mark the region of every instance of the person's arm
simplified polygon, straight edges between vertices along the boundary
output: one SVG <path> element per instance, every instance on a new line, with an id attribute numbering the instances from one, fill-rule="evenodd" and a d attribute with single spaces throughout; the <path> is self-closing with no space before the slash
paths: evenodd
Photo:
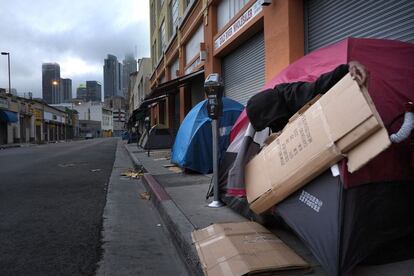
<path id="1" fill-rule="evenodd" d="M 349 72 L 353 78 L 361 86 L 366 84 L 367 76 L 367 71 L 363 65 L 356 61 L 352 61 L 347 64 L 338 65 L 334 70 L 321 75 L 315 82 L 299 82 L 287 84 L 282 84 L 274 88 L 284 97 L 284 98 L 288 108 L 292 115 L 298 111 L 303 106 L 309 101 L 319 94 L 324 94 L 331 88 Z"/>
<path id="2" fill-rule="evenodd" d="M 309 101 L 319 94 L 324 94 L 335 84 L 344 76 L 348 73 L 349 66 L 345 64 L 337 66 L 334 70 L 327 73 L 321 75 L 316 81 L 312 82 L 300 82 L 290 83 L 278 85 L 275 88 L 280 97 L 284 98 L 288 109 L 292 115 L 295 113 Z"/>

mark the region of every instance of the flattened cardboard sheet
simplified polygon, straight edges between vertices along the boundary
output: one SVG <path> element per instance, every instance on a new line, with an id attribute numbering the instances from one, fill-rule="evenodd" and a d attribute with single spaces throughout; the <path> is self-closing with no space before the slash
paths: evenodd
<path id="1" fill-rule="evenodd" d="M 196 247 L 205 275 L 244 275 L 248 273 L 257 273 L 288 270 L 307 269 L 309 266 L 305 261 L 273 234 L 261 225 L 254 222 L 243 222 L 239 223 L 230 223 L 214 224 L 200 230 L 193 231 L 192 238 Z"/>

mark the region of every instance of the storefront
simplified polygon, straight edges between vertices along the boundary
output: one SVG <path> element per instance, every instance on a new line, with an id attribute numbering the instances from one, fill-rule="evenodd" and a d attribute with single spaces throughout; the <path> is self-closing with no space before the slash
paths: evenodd
<path id="1" fill-rule="evenodd" d="M 384 0 L 370 1 L 352 1 L 330 0 L 321 0 L 317 1 L 307 0 L 305 4 L 305 51 L 310 52 L 319 48 L 336 42 L 348 37 L 379 38 L 392 39 L 414 43 L 414 1 L 409 0 L 391 1 Z"/>
<path id="2" fill-rule="evenodd" d="M 228 55 L 222 59 L 222 73 L 224 84 L 224 90 L 225 96 L 237 101 L 245 106 L 251 96 L 260 91 L 265 82 L 264 65 L 264 39 L 263 32 L 260 33 L 256 34 Z"/>

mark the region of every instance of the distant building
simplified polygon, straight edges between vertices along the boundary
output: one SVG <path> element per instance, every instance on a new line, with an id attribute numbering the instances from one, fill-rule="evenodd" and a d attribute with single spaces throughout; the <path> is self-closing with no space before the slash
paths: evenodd
<path id="1" fill-rule="evenodd" d="M 45 102 L 49 104 L 56 104 L 62 102 L 62 96 L 60 86 L 60 68 L 59 64 L 55 63 L 42 63 L 42 97 Z"/>
<path id="2" fill-rule="evenodd" d="M 122 69 L 121 65 L 118 61 L 116 56 L 108 54 L 107 59 L 104 60 L 103 72 L 104 74 L 104 98 L 116 96 L 123 96 L 122 91 Z"/>
<path id="3" fill-rule="evenodd" d="M 86 102 L 87 100 L 87 89 L 85 85 L 86 84 L 80 84 L 77 89 L 76 93 L 76 97 L 77 99 L 82 100 Z"/>
<path id="4" fill-rule="evenodd" d="M 148 96 L 151 91 L 150 88 L 150 79 L 152 70 L 151 63 L 151 58 L 142 58 L 138 60 L 138 71 L 131 74 L 130 79 L 128 90 L 128 96 L 127 100 L 129 109 L 128 112 L 129 117 L 128 121 L 129 127 L 133 126 L 138 127 L 139 133 L 142 133 L 144 128 L 144 120 L 145 116 L 141 115 L 138 115 L 138 113 L 145 114 L 148 108 L 143 102 L 146 96 Z M 179 116 L 175 116 L 173 120 L 178 121 L 177 125 L 179 125 Z"/>
<path id="5" fill-rule="evenodd" d="M 62 78 L 61 81 L 61 88 L 63 97 L 62 102 L 68 103 L 72 101 L 72 80 L 68 78 Z"/>
<path id="6" fill-rule="evenodd" d="M 129 78 L 130 74 L 137 71 L 137 60 L 135 60 L 134 56 L 130 54 L 131 55 L 126 55 L 123 61 L 122 83 L 122 87 L 123 97 L 127 98 L 128 96 L 128 90 Z"/>
<path id="7" fill-rule="evenodd" d="M 15 88 L 11 88 L 11 92 L 9 92 L 9 90 L 7 87 L 5 90 L 6 93 L 10 93 L 12 95 L 17 96 L 18 96 L 17 90 Z"/>
<path id="8" fill-rule="evenodd" d="M 86 101 L 102 101 L 101 89 L 101 85 L 99 82 L 95 81 L 87 81 L 86 84 L 86 88 L 87 92 L 86 97 L 87 98 Z"/>
<path id="9" fill-rule="evenodd" d="M 81 137 L 85 137 L 87 133 L 90 134 L 94 137 L 111 137 L 113 130 L 113 122 L 112 111 L 108 108 L 104 107 L 102 102 L 90 102 L 83 102 L 79 104 L 75 104 L 73 107 L 78 113 L 79 116 L 80 134 Z"/>
<path id="10" fill-rule="evenodd" d="M 120 96 L 115 96 L 117 97 L 106 98 L 104 102 L 104 106 L 109 109 L 112 110 L 113 116 L 113 136 L 121 136 L 122 134 L 126 129 L 126 115 L 127 103 L 125 98 Z"/>

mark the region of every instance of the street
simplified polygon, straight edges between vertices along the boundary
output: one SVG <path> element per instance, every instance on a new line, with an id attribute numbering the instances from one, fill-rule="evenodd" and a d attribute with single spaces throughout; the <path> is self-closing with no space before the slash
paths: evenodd
<path id="1" fill-rule="evenodd" d="M 108 138 L 17 148 L 0 151 L 0 275 L 95 275 L 99 262 L 104 255 L 101 238 L 104 208 L 106 203 L 106 193 L 114 162 L 118 139 Z M 150 238 L 157 240 L 165 232 L 153 232 Z M 148 216 L 155 216 L 154 212 L 145 211 Z M 115 252 L 121 256 L 123 252 Z"/>

